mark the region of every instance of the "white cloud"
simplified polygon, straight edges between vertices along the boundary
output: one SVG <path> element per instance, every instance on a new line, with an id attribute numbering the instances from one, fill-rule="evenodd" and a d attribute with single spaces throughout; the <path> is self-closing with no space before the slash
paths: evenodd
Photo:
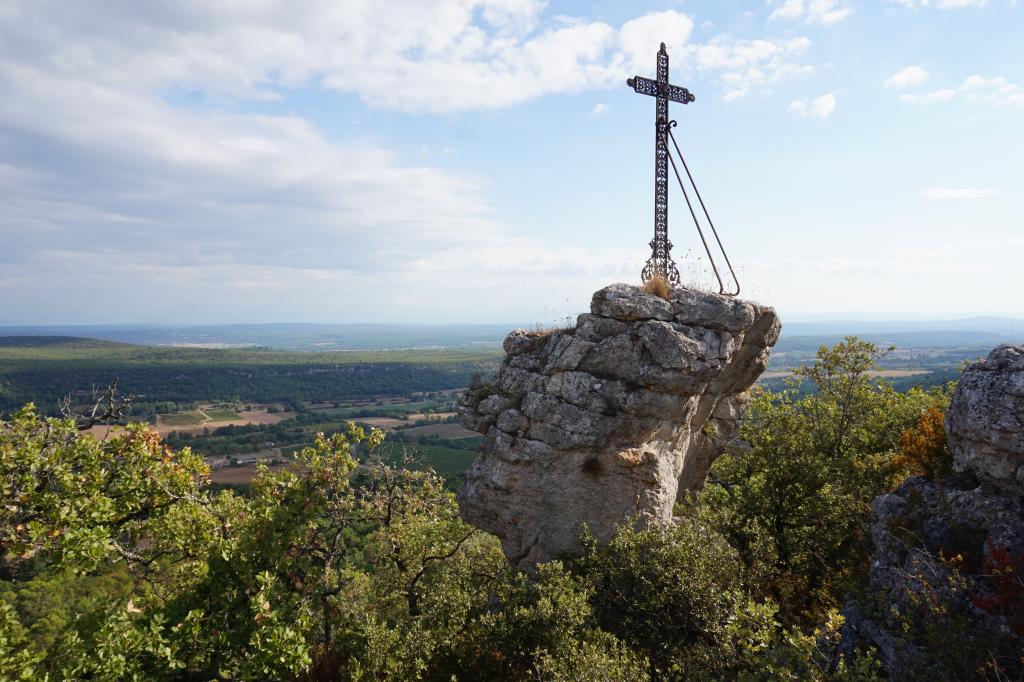
<path id="1" fill-rule="evenodd" d="M 789 19 L 793 20 L 803 18 L 805 10 L 804 0 L 780 0 L 768 18 L 774 20 L 779 19 Z"/>
<path id="2" fill-rule="evenodd" d="M 966 188 L 930 188 L 921 193 L 923 197 L 935 200 L 960 199 L 976 199 L 997 196 L 1000 192 L 990 189 Z"/>
<path id="3" fill-rule="evenodd" d="M 923 95 L 911 94 L 904 94 L 899 97 L 902 101 L 914 104 L 925 104 L 948 101 L 954 99 L 958 93 L 955 89 L 944 88 Z"/>
<path id="4" fill-rule="evenodd" d="M 596 116 L 603 114 L 607 112 L 609 108 L 606 104 L 602 103 L 598 103 L 594 105 L 591 114 Z"/>
<path id="5" fill-rule="evenodd" d="M 824 119 L 829 117 L 837 109 L 837 99 L 833 93 L 827 93 L 811 100 L 806 99 L 796 100 L 789 105 L 788 110 L 802 117 L 814 117 Z"/>
<path id="6" fill-rule="evenodd" d="M 399 231 L 411 230 L 417 240 L 469 238 L 479 230 L 493 235 L 479 181 L 433 169 L 402 164 L 393 154 L 370 145 L 332 145 L 305 119 L 287 116 L 193 112 L 151 99 L 29 68 L 0 65 L 0 88 L 19 96 L 0 99 L 0 124 L 49 149 L 47 159 L 29 145 L 7 145 L 4 152 L 37 178 L 4 187 L 5 231 L 33 216 L 38 224 L 67 232 L 71 240 L 89 239 L 71 226 L 110 224 L 110 215 L 123 215 L 151 225 L 156 232 L 145 239 L 201 240 L 211 228 L 223 239 L 238 240 L 235 255 L 244 258 L 251 248 L 292 241 L 287 232 L 270 229 L 273 224 L 301 226 L 311 235 L 354 240 L 369 247 L 385 243 Z M 250 230 L 259 237 L 249 246 Z M 398 185 L 406 188 L 396 197 L 394 190 Z M 258 217 L 266 226 L 249 222 Z M 159 226 L 169 228 L 161 238 Z"/>
<path id="7" fill-rule="evenodd" d="M 625 69 L 647 73 L 653 69 L 657 47 L 661 42 L 665 42 L 670 55 L 686 44 L 693 30 L 693 21 L 687 16 L 671 10 L 661 12 L 651 13 L 624 23 L 618 32 L 617 41 Z M 617 54 L 615 59 L 621 58 Z"/>
<path id="8" fill-rule="evenodd" d="M 902 69 L 883 81 L 883 87 L 890 89 L 903 89 L 915 87 L 920 85 L 927 81 L 929 77 L 928 71 L 921 67 L 916 65 L 911 65 Z"/>
<path id="9" fill-rule="evenodd" d="M 795 59 L 804 54 L 811 45 L 811 41 L 804 37 L 789 39 L 761 39 L 753 40 L 737 39 L 726 36 L 718 36 L 707 43 L 691 46 L 690 55 L 698 72 L 719 79 L 727 89 L 723 99 L 728 101 L 744 97 L 753 89 L 764 88 L 783 79 L 804 77 L 814 72 L 814 66 L 796 63 Z"/>
<path id="10" fill-rule="evenodd" d="M 931 7 L 943 10 L 964 8 L 969 7 L 984 7 L 988 4 L 987 0 L 889 0 L 890 3 L 897 4 L 914 9 Z"/>
<path id="11" fill-rule="evenodd" d="M 231 4 L 170 2 L 104 5 L 100 8 L 59 0 L 13 3 L 0 17 L 0 42 L 8 59 L 27 64 L 46 62 L 67 76 L 140 92 L 181 91 L 212 98 L 275 99 L 291 88 L 316 85 L 355 95 L 372 107 L 440 113 L 501 108 L 546 95 L 620 86 L 624 74 L 650 74 L 658 44 L 665 41 L 678 69 L 693 61 L 700 70 L 725 84 L 732 97 L 762 83 L 808 73 L 814 69 L 790 61 L 810 44 L 805 38 L 749 40 L 720 36 L 705 44 L 689 43 L 694 26 L 691 17 L 674 10 L 648 13 L 615 27 L 604 22 L 558 17 L 544 22 L 542 0 L 393 0 L 385 4 L 371 0 L 315 0 L 299 5 L 281 0 Z M 709 64 L 722 51 L 728 51 L 731 65 Z M 816 15 L 826 21 L 824 7 L 812 2 Z"/>
<path id="12" fill-rule="evenodd" d="M 940 102 L 945 102 L 958 98 L 971 102 L 979 102 L 999 107 L 1007 107 L 1024 106 L 1024 88 L 1008 81 L 1005 77 L 998 77 L 986 78 L 979 75 L 972 75 L 965 79 L 958 88 L 944 88 L 921 95 L 911 94 L 904 94 L 899 97 L 902 101 L 913 104 L 928 104 Z"/>
<path id="13" fill-rule="evenodd" d="M 851 3 L 840 0 L 775 0 L 774 8 L 769 16 L 769 20 L 801 20 L 809 24 L 817 24 L 828 25 L 840 22 L 854 13 L 854 8 Z"/>
<path id="14" fill-rule="evenodd" d="M 371 106 L 406 111 L 451 112 L 506 107 L 548 94 L 618 86 L 627 71 L 651 71 L 659 42 L 678 52 L 688 41 L 694 25 L 689 16 L 673 10 L 649 13 L 616 27 L 603 22 L 560 18 L 542 22 L 542 0 L 393 0 L 383 3 L 372 0 L 316 0 L 298 5 L 282 0 L 233 4 L 165 1 L 105 5 L 100 8 L 59 0 L 36 0 L 11 4 L 0 16 L 0 39 L 7 57 L 25 63 L 47 61 L 64 74 L 137 91 L 178 88 L 212 97 L 275 99 L 284 89 L 313 84 L 356 95 Z"/>
<path id="15" fill-rule="evenodd" d="M 1024 105 L 1024 90 L 1018 85 L 1010 82 L 1004 77 L 985 78 L 979 75 L 971 75 L 960 85 L 960 91 L 970 101 L 979 101 L 1000 106 L 1017 106 Z"/>

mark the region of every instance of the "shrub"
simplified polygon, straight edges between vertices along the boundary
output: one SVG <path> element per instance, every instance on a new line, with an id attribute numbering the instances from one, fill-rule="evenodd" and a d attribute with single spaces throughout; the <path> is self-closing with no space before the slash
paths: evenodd
<path id="1" fill-rule="evenodd" d="M 901 433 L 899 454 L 896 459 L 896 464 L 910 475 L 920 475 L 936 481 L 952 471 L 952 457 L 948 447 L 946 433 L 944 427 L 944 412 L 936 406 L 932 406 L 922 412 L 915 425 Z"/>
<path id="2" fill-rule="evenodd" d="M 592 603 L 598 624 L 604 629 L 647 656 L 656 671 L 666 675 L 696 664 L 709 671 L 726 662 L 722 660 L 723 636 L 741 601 L 741 569 L 735 553 L 720 535 L 689 519 L 685 519 L 670 529 L 637 530 L 622 527 L 611 542 L 602 545 L 590 534 L 584 534 L 582 556 L 574 562 L 574 568 L 593 585 Z"/>

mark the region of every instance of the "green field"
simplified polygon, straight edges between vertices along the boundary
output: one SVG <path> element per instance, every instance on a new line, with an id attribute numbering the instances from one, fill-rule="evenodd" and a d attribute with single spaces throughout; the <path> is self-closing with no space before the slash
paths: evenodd
<path id="1" fill-rule="evenodd" d="M 418 466 L 432 469 L 438 474 L 451 483 L 461 477 L 476 457 L 476 450 L 471 450 L 452 448 L 441 445 L 432 445 L 420 443 L 406 444 L 407 449 L 414 455 L 415 459 L 414 467 Z M 391 447 L 390 452 L 390 459 L 396 462 L 400 460 L 403 451 L 402 447 Z"/>
<path id="2" fill-rule="evenodd" d="M 412 455 L 417 466 L 431 468 L 447 480 L 454 480 L 464 473 L 476 456 L 477 451 L 423 443 L 388 443 L 383 446 L 383 456 L 386 461 L 397 462 L 401 460 L 403 453 L 407 451 Z M 290 457 L 303 448 L 305 444 L 296 444 L 280 448 L 283 457 Z"/>
<path id="3" fill-rule="evenodd" d="M 321 414 L 344 418 L 355 418 L 368 411 L 400 415 L 412 414 L 430 410 L 438 410 L 445 407 L 445 403 L 437 401 L 420 401 L 416 402 L 367 404 L 316 411 Z"/>
<path id="4" fill-rule="evenodd" d="M 202 411 L 214 422 L 238 420 L 242 417 L 234 411 L 227 409 L 206 409 Z"/>
<path id="5" fill-rule="evenodd" d="M 481 434 L 466 429 L 459 424 L 447 423 L 439 423 L 407 428 L 401 428 L 397 431 L 404 438 L 420 438 L 434 436 L 441 438 L 458 440 L 477 437 Z"/>
<path id="6" fill-rule="evenodd" d="M 189 426 L 202 424 L 205 421 L 203 415 L 197 412 L 182 412 L 178 413 L 162 415 L 162 420 L 164 424 L 174 426 Z"/>

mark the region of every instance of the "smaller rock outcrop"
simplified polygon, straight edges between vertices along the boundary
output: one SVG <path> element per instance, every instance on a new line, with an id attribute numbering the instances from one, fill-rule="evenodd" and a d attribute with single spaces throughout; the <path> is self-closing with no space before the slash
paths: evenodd
<path id="1" fill-rule="evenodd" d="M 779 335 L 780 322 L 771 308 L 708 293 L 678 289 L 666 300 L 634 286 L 615 284 L 594 293 L 589 314 L 580 314 L 575 327 L 548 333 L 513 332 L 504 340 L 505 362 L 493 380 L 471 386 L 459 407 L 464 425 L 486 435 L 484 450 L 470 468 L 458 496 L 462 517 L 468 522 L 499 537 L 508 559 L 526 570 L 561 553 L 576 551 L 584 523 L 598 538 L 608 540 L 617 526 L 632 518 L 641 525 L 668 524 L 679 491 L 703 486 L 711 463 L 735 434 L 748 390 L 765 368 L 769 352 Z"/>
<path id="2" fill-rule="evenodd" d="M 963 373 L 948 412 L 946 425 L 955 468 L 959 471 L 971 471 L 980 479 L 1011 492 L 1024 491 L 1024 348 L 1006 345 L 994 349 L 985 360 L 968 366 Z"/>
<path id="3" fill-rule="evenodd" d="M 1020 651 L 1024 651 L 1024 482 L 1020 476 L 1024 459 L 1024 347 L 1002 346 L 992 351 L 986 360 L 968 366 L 959 382 L 945 420 L 955 473 L 939 481 L 911 477 L 892 493 L 877 497 L 872 504 L 871 531 L 875 552 L 869 571 L 868 593 L 846 603 L 842 648 L 848 654 L 867 647 L 876 649 L 889 679 L 967 679 L 975 674 L 972 661 L 980 655 L 985 665 L 1021 665 Z"/>

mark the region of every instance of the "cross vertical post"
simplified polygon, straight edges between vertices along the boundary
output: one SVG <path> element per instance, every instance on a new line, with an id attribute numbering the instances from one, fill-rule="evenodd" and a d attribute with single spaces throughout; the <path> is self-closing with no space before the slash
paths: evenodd
<path id="1" fill-rule="evenodd" d="M 656 97 L 655 139 L 655 186 L 654 209 L 654 236 L 650 243 L 652 253 L 641 273 L 644 283 L 656 276 L 663 277 L 673 286 L 680 284 L 680 275 L 671 255 L 672 244 L 668 237 L 668 160 L 667 137 L 670 123 L 668 104 L 670 100 L 685 104 L 694 101 L 694 97 L 687 89 L 669 84 L 669 60 L 665 44 L 661 43 L 657 56 L 657 66 L 656 81 L 637 76 L 626 81 L 636 92 Z"/>

